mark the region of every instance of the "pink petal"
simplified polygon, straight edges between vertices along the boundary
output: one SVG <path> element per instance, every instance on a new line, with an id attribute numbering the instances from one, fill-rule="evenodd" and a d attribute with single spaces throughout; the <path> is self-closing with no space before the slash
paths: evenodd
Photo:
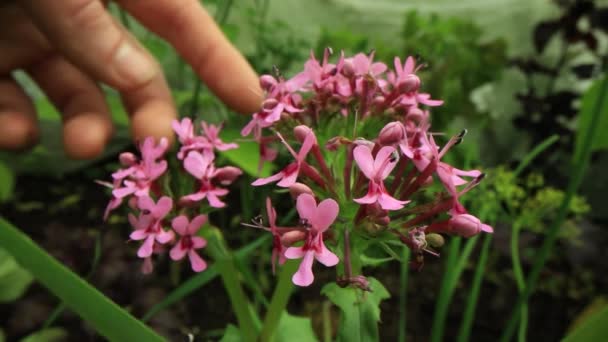
<path id="1" fill-rule="evenodd" d="M 173 202 L 171 198 L 166 196 L 162 196 L 158 201 L 155 208 L 154 212 L 153 212 L 155 217 L 160 219 L 161 218 L 165 217 L 171 210 L 173 206 Z"/>
<path id="2" fill-rule="evenodd" d="M 218 198 L 214 193 L 209 192 L 207 196 L 207 199 L 211 207 L 218 208 L 223 208 L 225 205 L 225 203 Z"/>
<path id="3" fill-rule="evenodd" d="M 321 252 L 315 254 L 315 257 L 319 262 L 328 267 L 334 266 L 339 262 L 339 258 L 324 245 L 323 241 L 321 241 Z"/>
<path id="4" fill-rule="evenodd" d="M 494 229 L 490 226 L 486 224 L 482 224 L 481 226 L 481 230 L 488 233 L 493 233 L 494 231 Z"/>
<path id="5" fill-rule="evenodd" d="M 387 159 L 391 158 L 392 154 L 395 150 L 392 146 L 385 146 L 380 149 L 377 154 L 374 163 L 374 172 L 376 173 L 381 172 L 381 179 L 387 178 L 390 173 L 396 165 L 396 160 L 392 162 L 390 160 L 382 170 L 379 170 L 382 166 L 387 160 Z"/>
<path id="6" fill-rule="evenodd" d="M 146 258 L 152 255 L 153 252 L 154 240 L 155 242 L 154 235 L 149 235 L 139 249 L 137 253 L 138 257 L 142 258 Z"/>
<path id="7" fill-rule="evenodd" d="M 387 67 L 384 63 L 378 62 L 374 63 L 373 63 L 370 68 L 371 74 L 376 76 L 386 71 Z"/>
<path id="8" fill-rule="evenodd" d="M 397 210 L 402 209 L 404 205 L 408 202 L 406 201 L 401 201 L 394 198 L 388 194 L 386 193 L 381 193 L 378 197 L 378 202 L 384 210 Z"/>
<path id="9" fill-rule="evenodd" d="M 188 226 L 186 232 L 186 234 L 193 235 L 207 222 L 207 216 L 205 215 L 199 215 L 192 219 L 192 220 Z"/>
<path id="10" fill-rule="evenodd" d="M 156 204 L 154 202 L 149 196 L 142 196 L 138 198 L 138 200 L 137 204 L 139 209 L 148 211 L 152 213 L 155 211 Z"/>
<path id="11" fill-rule="evenodd" d="M 266 200 L 266 208 L 269 224 L 271 227 L 275 226 L 276 222 L 276 216 L 277 218 L 276 211 L 272 206 L 272 203 L 270 197 L 267 197 Z"/>
<path id="12" fill-rule="evenodd" d="M 306 252 L 304 251 L 303 247 L 290 247 L 285 250 L 284 255 L 287 259 L 295 259 L 302 258 Z"/>
<path id="13" fill-rule="evenodd" d="M 142 273 L 144 274 L 148 274 L 152 272 L 154 267 L 154 266 L 150 257 L 148 257 L 144 259 L 142 266 Z"/>
<path id="14" fill-rule="evenodd" d="M 180 240 L 170 251 L 170 258 L 175 261 L 181 260 L 186 254 L 188 250 L 183 248 Z"/>
<path id="15" fill-rule="evenodd" d="M 156 235 L 156 241 L 157 241 L 161 244 L 165 244 L 173 240 L 175 236 L 173 232 L 174 231 L 168 230 L 170 231 L 165 231 L 161 228 L 159 233 L 157 234 Z"/>
<path id="16" fill-rule="evenodd" d="M 314 276 L 312 270 L 312 266 L 314 259 L 314 251 L 308 251 L 305 255 L 299 267 L 297 272 L 292 276 L 292 280 L 295 285 L 302 286 L 309 286 L 314 280 Z"/>
<path id="17" fill-rule="evenodd" d="M 263 185 L 280 180 L 281 179 L 284 177 L 284 174 L 281 170 L 280 172 L 271 176 L 264 178 L 260 178 L 252 183 L 253 186 L 259 186 Z"/>
<path id="18" fill-rule="evenodd" d="M 354 149 L 353 154 L 355 160 L 358 166 L 368 179 L 374 179 L 374 160 L 372 156 L 370 148 L 364 145 L 359 145 Z"/>
<path id="19" fill-rule="evenodd" d="M 198 179 L 202 179 L 204 176 L 208 166 L 209 166 L 209 160 L 206 160 L 199 152 L 195 151 L 190 151 L 184 161 L 184 169 L 192 175 Z"/>
<path id="20" fill-rule="evenodd" d="M 136 188 L 134 187 L 134 183 L 126 181 L 125 180 L 125 185 L 128 185 L 125 187 L 115 189 L 112 191 L 112 195 L 116 198 L 122 199 L 123 198 L 135 192 Z M 130 183 L 132 184 L 127 184 Z"/>
<path id="21" fill-rule="evenodd" d="M 298 196 L 297 199 L 296 207 L 299 214 L 300 218 L 310 220 L 312 223 L 315 218 L 316 213 L 317 209 L 316 202 L 313 196 L 309 194 L 305 193 Z"/>
<path id="22" fill-rule="evenodd" d="M 284 172 L 284 174 L 282 180 L 277 183 L 278 186 L 287 188 L 291 186 L 295 183 L 296 183 L 298 175 L 299 175 L 299 166 L 298 168 L 288 173 Z"/>
<path id="23" fill-rule="evenodd" d="M 337 216 L 339 211 L 339 207 L 336 201 L 332 199 L 326 199 L 319 203 L 312 221 L 313 226 L 320 232 L 323 232 L 328 229 L 330 225 L 334 222 Z"/>
<path id="24" fill-rule="evenodd" d="M 394 60 L 394 66 L 398 79 L 403 73 L 403 69 L 400 58 L 399 57 L 395 57 Z"/>
<path id="25" fill-rule="evenodd" d="M 176 217 L 172 220 L 172 228 L 179 234 L 183 236 L 184 235 L 188 235 L 188 228 L 187 230 L 188 223 L 188 219 L 185 215 L 181 215 Z"/>
<path id="26" fill-rule="evenodd" d="M 195 236 L 191 238 L 191 240 L 193 245 L 193 249 L 198 249 L 203 248 L 207 245 L 207 241 L 203 238 L 198 236 Z"/>
<path id="27" fill-rule="evenodd" d="M 403 74 L 408 75 L 406 74 L 411 74 L 414 72 L 415 64 L 415 59 L 411 56 L 409 56 L 406 60 L 406 61 L 403 68 Z"/>
<path id="28" fill-rule="evenodd" d="M 137 241 L 145 239 L 148 235 L 148 233 L 143 229 L 139 229 L 132 232 L 129 237 L 132 241 L 133 240 Z"/>
<path id="29" fill-rule="evenodd" d="M 184 196 L 179 200 L 182 201 L 189 201 L 196 202 L 201 200 L 205 198 L 207 194 L 206 192 L 199 192 Z"/>
<path id="30" fill-rule="evenodd" d="M 193 271 L 198 272 L 200 272 L 206 269 L 207 265 L 205 261 L 194 251 L 190 250 L 188 254 Z"/>
<path id="31" fill-rule="evenodd" d="M 370 204 L 375 203 L 378 199 L 378 192 L 374 190 L 374 184 L 373 186 L 371 181 L 370 184 L 370 188 L 365 196 L 357 199 L 353 199 L 356 203 L 363 204 Z"/>
<path id="32" fill-rule="evenodd" d="M 306 137 L 303 143 L 297 156 L 297 160 L 299 161 L 303 161 L 308 153 L 309 153 L 311 149 L 317 141 L 316 137 L 313 131 L 311 130 L 306 136 Z"/>

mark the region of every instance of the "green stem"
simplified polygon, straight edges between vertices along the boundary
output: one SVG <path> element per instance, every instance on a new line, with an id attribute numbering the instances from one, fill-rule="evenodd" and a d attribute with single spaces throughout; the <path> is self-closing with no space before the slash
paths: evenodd
<path id="1" fill-rule="evenodd" d="M 594 108 L 593 115 L 578 158 L 574 162 L 572 166 L 573 170 L 566 194 L 559 209 L 557 217 L 547 231 L 547 236 L 537 254 L 530 272 L 525 290 L 519 296 L 500 341 L 506 342 L 511 340 L 521 315 L 521 309 L 527 302 L 531 294 L 534 290 L 541 272 L 552 250 L 557 238 L 558 233 L 568 213 L 568 209 L 571 201 L 581 184 L 590 159 L 593 140 L 596 134 L 601 111 L 606 94 L 608 91 L 608 77 L 605 77 L 602 81 L 599 91 L 599 95 L 594 104 Z"/>
<path id="2" fill-rule="evenodd" d="M 254 312 L 250 310 L 250 302 L 245 293 L 238 277 L 239 272 L 235 264 L 234 257 L 224 245 L 220 234 L 220 237 L 214 235 L 207 249 L 214 259 L 217 270 L 222 279 L 225 288 L 227 292 L 233 308 L 235 312 L 242 338 L 248 342 L 252 342 L 256 341 L 258 329 L 255 322 Z"/>
<path id="3" fill-rule="evenodd" d="M 459 253 L 461 238 L 457 237 L 450 240 L 448 254 L 446 261 L 446 265 L 436 306 L 433 321 L 431 336 L 431 342 L 437 342 L 441 341 L 443 336 L 444 324 L 447 314 L 450 298 L 450 288 L 453 276 L 454 268 L 453 266 L 456 264 Z"/>
<path id="4" fill-rule="evenodd" d="M 323 323 L 322 321 L 323 327 L 323 342 L 331 342 L 332 340 L 332 332 L 331 307 L 331 302 L 327 300 L 323 302 L 322 307 Z"/>
<path id="5" fill-rule="evenodd" d="M 524 291 L 525 285 L 525 277 L 522 268 L 520 256 L 519 251 L 519 238 L 521 229 L 520 225 L 516 223 L 513 226 L 511 237 L 511 250 L 512 266 L 514 275 L 516 282 L 517 287 L 520 294 Z M 519 326 L 518 339 L 520 342 L 525 341 L 526 328 L 527 324 L 527 304 L 522 307 L 521 317 Z"/>
<path id="6" fill-rule="evenodd" d="M 492 234 L 485 234 L 483 241 L 482 250 L 480 256 L 479 261 L 476 267 L 471 290 L 464 313 L 458 337 L 456 342 L 465 342 L 469 340 L 474 317 L 483 278 L 487 261 L 492 238 Z"/>
<path id="7" fill-rule="evenodd" d="M 260 337 L 260 341 L 271 341 L 278 325 L 281 317 L 288 303 L 290 296 L 294 289 L 294 286 L 291 279 L 299 264 L 299 260 L 288 260 L 281 268 L 277 284 L 264 320 Z"/>
<path id="8" fill-rule="evenodd" d="M 411 251 L 406 245 L 402 249 L 401 263 L 400 274 L 401 272 L 400 281 L 400 296 L 399 313 L 400 311 L 398 341 L 401 342 L 405 342 L 406 338 L 407 328 L 406 330 L 407 306 L 407 288 L 409 268 L 409 262 Z"/>

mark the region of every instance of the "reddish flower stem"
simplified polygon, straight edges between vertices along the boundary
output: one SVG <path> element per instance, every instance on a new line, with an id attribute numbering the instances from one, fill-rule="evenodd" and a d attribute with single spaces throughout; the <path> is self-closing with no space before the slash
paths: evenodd
<path id="1" fill-rule="evenodd" d="M 434 157 L 429 164 L 418 176 L 415 181 L 407 186 L 402 193 L 400 197 L 403 200 L 408 198 L 416 191 L 421 187 L 437 168 L 437 161 Z"/>

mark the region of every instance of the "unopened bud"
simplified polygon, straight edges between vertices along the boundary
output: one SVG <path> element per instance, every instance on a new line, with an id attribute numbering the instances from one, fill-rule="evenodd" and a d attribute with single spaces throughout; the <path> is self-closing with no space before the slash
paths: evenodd
<path id="1" fill-rule="evenodd" d="M 399 81 L 398 87 L 399 91 L 405 93 L 409 93 L 414 92 L 418 90 L 420 86 L 420 80 L 417 75 L 412 74 L 408 74 L 400 83 Z"/>
<path id="2" fill-rule="evenodd" d="M 269 99 L 264 100 L 262 104 L 262 108 L 265 110 L 271 110 L 275 108 L 278 104 L 278 102 L 277 100 L 273 98 L 269 98 Z"/>
<path id="3" fill-rule="evenodd" d="M 378 138 L 379 143 L 384 146 L 388 145 L 392 145 L 397 143 L 401 141 L 406 137 L 406 133 L 405 128 L 401 122 L 395 121 L 387 124 L 380 132 Z"/>
<path id="4" fill-rule="evenodd" d="M 242 175 L 242 171 L 239 168 L 230 166 L 226 166 L 221 168 L 216 171 L 215 177 L 219 180 L 220 184 L 225 185 L 229 185 L 237 178 L 241 175 Z"/>
<path id="5" fill-rule="evenodd" d="M 445 240 L 442 235 L 434 233 L 430 233 L 426 235 L 426 240 L 429 245 L 433 247 L 438 248 L 444 245 L 445 241 Z"/>
<path id="6" fill-rule="evenodd" d="M 306 185 L 305 184 L 296 182 L 288 188 L 291 196 L 294 200 L 299 196 L 302 194 L 309 194 L 314 196 L 312 189 Z"/>
<path id="7" fill-rule="evenodd" d="M 348 59 L 349 60 L 344 60 L 344 63 L 342 67 L 342 74 L 347 77 L 351 77 L 355 75 L 355 70 L 354 65 L 352 60 Z"/>
<path id="8" fill-rule="evenodd" d="M 124 152 L 119 155 L 119 160 L 122 166 L 130 166 L 134 165 L 137 161 L 137 157 L 132 153 L 128 152 Z"/>
<path id="9" fill-rule="evenodd" d="M 295 230 L 284 233 L 281 237 L 281 243 L 285 246 L 290 246 L 299 241 L 301 241 L 305 238 L 306 234 L 304 231 Z"/>
<path id="10" fill-rule="evenodd" d="M 277 83 L 276 79 L 273 76 L 269 75 L 262 75 L 260 78 L 260 85 L 263 90 L 269 91 L 272 87 L 276 85 Z"/>
<path id="11" fill-rule="evenodd" d="M 420 108 L 416 107 L 411 107 L 408 111 L 407 115 L 406 116 L 406 120 L 412 120 L 418 122 L 420 122 L 424 117 L 425 116 L 423 111 Z"/>
<path id="12" fill-rule="evenodd" d="M 312 130 L 312 129 L 305 125 L 299 125 L 294 128 L 294 135 L 297 140 L 301 143 L 303 143 L 306 138 L 310 133 L 314 134 Z"/>
<path id="13" fill-rule="evenodd" d="M 478 234 L 482 231 L 492 233 L 493 229 L 491 226 L 484 224 L 476 217 L 472 215 L 468 214 L 461 214 L 455 216 L 449 220 L 449 225 L 451 231 L 464 237 L 470 237 Z"/>

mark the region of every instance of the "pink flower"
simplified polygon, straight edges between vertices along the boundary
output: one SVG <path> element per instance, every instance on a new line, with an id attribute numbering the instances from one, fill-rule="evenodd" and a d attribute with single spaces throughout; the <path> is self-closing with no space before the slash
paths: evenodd
<path id="1" fill-rule="evenodd" d="M 365 145 L 358 145 L 353 152 L 354 158 L 359 168 L 369 180 L 368 193 L 363 198 L 354 199 L 355 202 L 362 204 L 370 204 L 378 202 L 383 210 L 397 210 L 403 208 L 403 205 L 410 201 L 401 201 L 394 198 L 387 192 L 383 182 L 394 168 L 397 163 L 397 159 L 393 157 L 394 148 L 390 146 L 382 147 L 378 152 L 374 160 L 371 149 Z"/>
<path id="2" fill-rule="evenodd" d="M 309 286 L 314 280 L 314 276 L 312 270 L 314 259 L 329 267 L 334 266 L 340 261 L 336 255 L 326 248 L 323 241 L 323 234 L 335 220 L 339 211 L 338 203 L 332 199 L 325 199 L 317 205 L 313 196 L 308 194 L 302 194 L 297 199 L 296 205 L 301 221 L 307 229 L 307 235 L 303 246 L 299 247 L 289 247 L 285 252 L 285 257 L 289 259 L 294 259 L 303 258 L 298 270 L 292 277 L 293 283 L 299 286 Z"/>
<path id="3" fill-rule="evenodd" d="M 180 236 L 179 240 L 171 250 L 170 255 L 171 259 L 177 261 L 183 259 L 187 254 L 194 272 L 201 272 L 207 267 L 206 263 L 195 250 L 205 247 L 207 243 L 205 239 L 195 235 L 198 231 L 207 221 L 207 215 L 198 215 L 189 222 L 187 217 L 183 215 L 175 217 L 172 221 L 172 227 Z"/>
<path id="4" fill-rule="evenodd" d="M 207 146 L 205 147 L 212 149 L 216 149 L 220 151 L 226 151 L 232 149 L 238 148 L 238 145 L 234 143 L 225 143 L 220 139 L 219 134 L 221 127 L 205 123 L 207 122 L 202 122 L 201 124 L 203 132 Z"/>
<path id="5" fill-rule="evenodd" d="M 137 241 L 141 240 L 145 240 L 139 249 L 137 254 L 141 258 L 146 258 L 152 255 L 156 241 L 160 244 L 165 244 L 173 240 L 174 236 L 173 231 L 165 231 L 162 226 L 162 221 L 167 214 L 171 211 L 173 204 L 171 198 L 165 196 L 160 198 L 156 204 L 149 196 L 142 196 L 138 198 L 137 205 L 141 212 L 138 218 L 131 214 L 129 216 L 129 220 L 131 224 L 136 230 L 130 234 L 130 238 Z"/>
<path id="6" fill-rule="evenodd" d="M 180 121 L 174 120 L 172 124 L 173 129 L 177 135 L 179 141 L 182 145 L 177 155 L 178 159 L 183 160 L 189 151 L 196 150 L 202 150 L 205 146 L 204 139 L 200 136 L 195 136 L 194 131 L 193 124 L 190 118 L 184 118 Z"/>
<path id="7" fill-rule="evenodd" d="M 259 186 L 278 181 L 277 185 L 283 187 L 289 187 L 296 182 L 302 164 L 305 163 L 305 158 L 313 146 L 317 142 L 316 137 L 311 130 L 306 136 L 300 150 L 297 154 L 282 137 L 279 133 L 278 135 L 282 142 L 296 160 L 288 165 L 281 171 L 269 177 L 259 179 L 253 182 L 252 185 Z"/>
<path id="8" fill-rule="evenodd" d="M 238 169 L 233 167 L 228 167 L 216 169 L 213 163 L 214 159 L 214 154 L 202 154 L 196 151 L 191 151 L 184 161 L 184 169 L 200 181 L 200 189 L 195 193 L 182 197 L 181 201 L 196 202 L 206 198 L 211 206 L 217 208 L 225 207 L 225 203 L 220 200 L 219 197 L 228 194 L 228 190 L 223 188 L 217 187 L 215 183 L 219 183 L 223 185 L 228 185 L 243 172 Z"/>

